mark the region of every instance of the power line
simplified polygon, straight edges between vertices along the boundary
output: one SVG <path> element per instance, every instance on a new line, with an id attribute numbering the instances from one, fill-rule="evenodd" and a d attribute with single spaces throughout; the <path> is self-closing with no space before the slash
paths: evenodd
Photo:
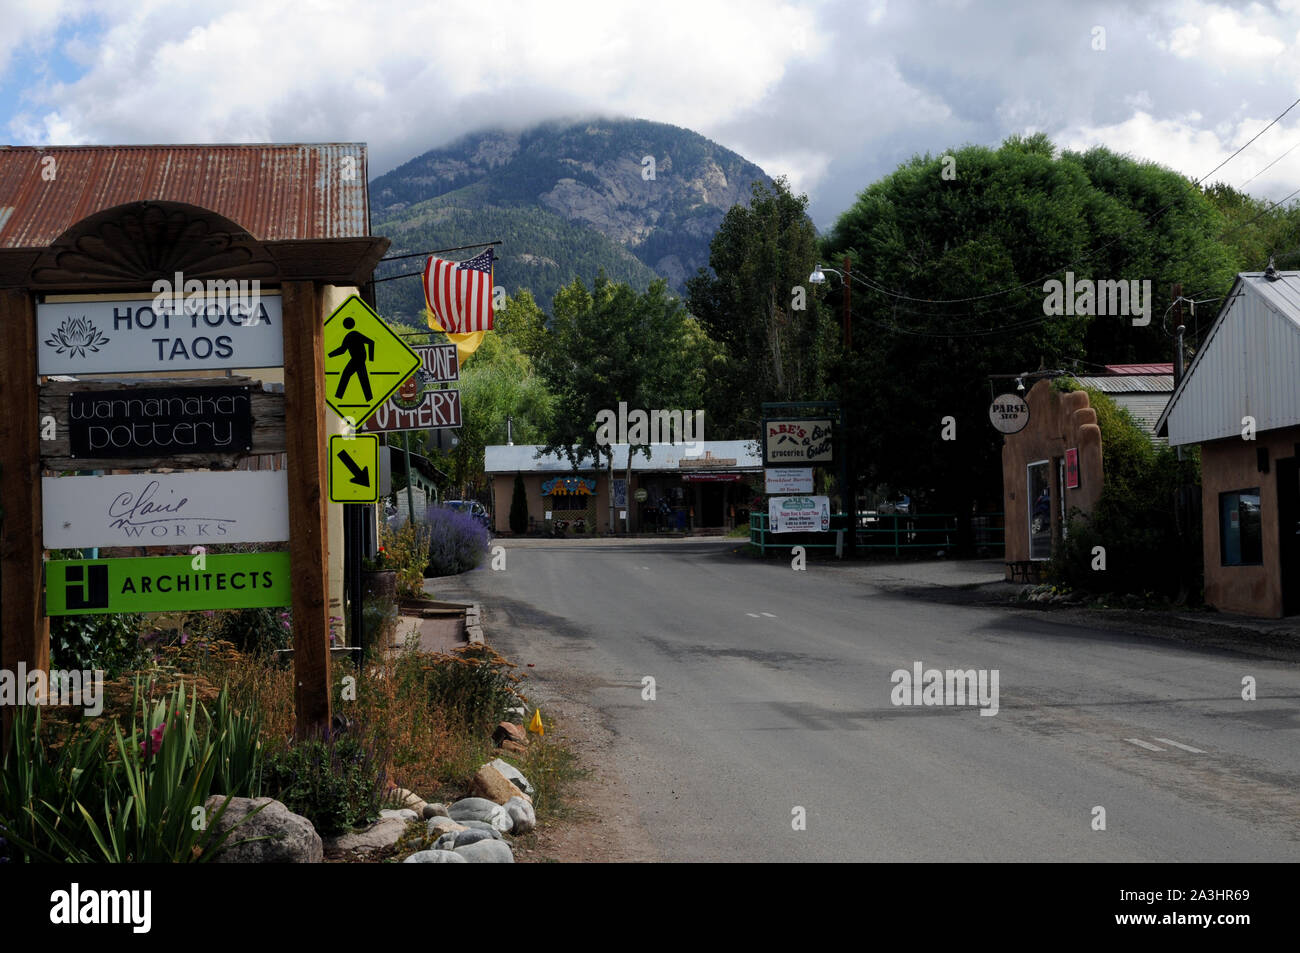
<path id="1" fill-rule="evenodd" d="M 413 253 L 383 257 L 379 261 L 395 261 L 409 258 L 426 257 L 431 255 L 463 250 L 494 246 L 504 244 L 501 240 L 482 242 L 473 244 Z"/>

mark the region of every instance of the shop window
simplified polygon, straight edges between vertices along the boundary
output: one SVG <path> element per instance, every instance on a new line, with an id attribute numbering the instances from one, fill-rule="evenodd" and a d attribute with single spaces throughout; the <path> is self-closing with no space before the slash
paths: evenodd
<path id="1" fill-rule="evenodd" d="M 1227 566 L 1262 565 L 1262 538 L 1259 487 L 1220 494 L 1219 502 L 1221 554 L 1221 564 Z"/>
<path id="2" fill-rule="evenodd" d="M 587 510 L 589 496 L 576 494 L 558 494 L 550 497 L 550 508 L 557 512 L 580 512 Z"/>
<path id="3" fill-rule="evenodd" d="M 1040 461 L 1027 465 L 1027 501 L 1029 508 L 1029 555 L 1031 560 L 1045 560 L 1050 558 L 1052 539 L 1050 485 L 1050 461 Z"/>

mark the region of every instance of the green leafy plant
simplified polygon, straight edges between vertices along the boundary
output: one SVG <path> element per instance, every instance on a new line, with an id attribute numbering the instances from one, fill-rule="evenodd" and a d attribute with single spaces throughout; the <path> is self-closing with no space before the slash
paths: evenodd
<path id="1" fill-rule="evenodd" d="M 109 679 L 139 663 L 144 653 L 139 640 L 143 628 L 145 617 L 139 614 L 94 614 L 52 617 L 50 625 L 51 665 L 58 668 L 84 670 L 103 670 Z"/>
<path id="2" fill-rule="evenodd" d="M 427 525 L 418 521 L 410 520 L 395 529 L 384 526 L 380 529 L 381 548 L 387 555 L 388 568 L 395 570 L 398 595 L 407 598 L 417 598 L 423 595 L 424 572 L 429 560 L 430 531 Z"/>
<path id="3" fill-rule="evenodd" d="M 308 818 L 322 835 L 337 835 L 375 820 L 383 803 L 386 777 L 382 762 L 373 749 L 356 737 L 345 735 L 330 739 L 312 739 L 301 741 L 268 762 L 266 773 L 266 787 L 289 809 Z"/>
<path id="4" fill-rule="evenodd" d="M 505 716 L 507 708 L 519 705 L 521 700 L 517 687 L 522 678 L 512 672 L 514 665 L 487 645 L 470 645 L 444 655 L 429 656 L 427 664 L 403 670 L 403 678 L 421 678 L 432 706 L 438 707 L 468 728 L 480 731 L 488 730 Z"/>

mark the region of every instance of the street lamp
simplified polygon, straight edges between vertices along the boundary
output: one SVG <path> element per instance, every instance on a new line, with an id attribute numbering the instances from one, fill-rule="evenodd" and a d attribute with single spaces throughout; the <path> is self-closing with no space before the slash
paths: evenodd
<path id="1" fill-rule="evenodd" d="M 815 286 L 828 282 L 825 273 L 829 272 L 838 276 L 842 283 L 843 306 L 842 328 L 844 355 L 840 372 L 840 418 L 841 432 L 839 436 L 840 446 L 840 490 L 842 505 L 848 519 L 847 534 L 848 550 L 852 554 L 856 549 L 857 513 L 855 488 L 849 485 L 848 443 L 844 425 L 847 418 L 847 404 L 845 392 L 845 374 L 852 348 L 851 321 L 851 264 L 849 256 L 845 255 L 843 261 L 843 272 L 830 268 L 823 269 L 818 261 L 808 279 L 809 283 Z"/>

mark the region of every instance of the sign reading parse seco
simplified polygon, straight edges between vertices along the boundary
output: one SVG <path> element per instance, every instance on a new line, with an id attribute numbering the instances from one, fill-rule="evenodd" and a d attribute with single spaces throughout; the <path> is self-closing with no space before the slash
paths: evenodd
<path id="1" fill-rule="evenodd" d="M 97 560 L 52 560 L 46 563 L 46 614 L 52 616 L 103 613 L 135 613 L 235 608 L 265 608 L 291 605 L 289 554 L 284 552 L 268 553 L 206 555 L 204 570 L 194 570 L 195 556 L 121 558 Z"/>
<path id="2" fill-rule="evenodd" d="M 1030 416 L 1028 404 L 1022 397 L 1009 393 L 1005 393 L 995 398 L 989 409 L 990 421 L 997 430 L 1005 434 L 1019 433 L 1029 422 Z"/>
<path id="3" fill-rule="evenodd" d="M 144 473 L 120 475 L 48 477 L 42 479 L 43 541 L 46 549 L 226 543 L 276 542 L 289 539 L 287 471 L 237 471 L 229 472 L 183 471 L 170 473 Z"/>
<path id="4" fill-rule="evenodd" d="M 769 511 L 770 531 L 774 533 L 793 532 L 813 532 L 830 531 L 830 513 L 829 496 L 793 496 L 791 497 L 769 497 Z"/>

